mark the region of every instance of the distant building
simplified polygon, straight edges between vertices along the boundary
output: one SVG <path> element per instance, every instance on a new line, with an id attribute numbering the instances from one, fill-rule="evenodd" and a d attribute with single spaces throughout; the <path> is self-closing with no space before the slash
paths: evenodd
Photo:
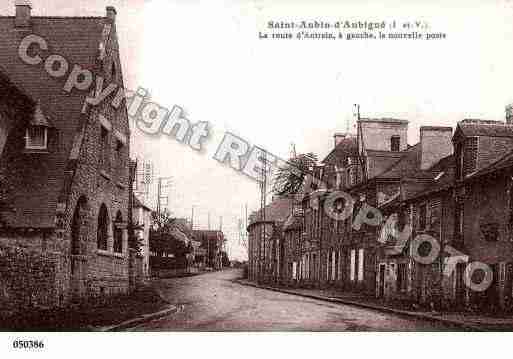
<path id="1" fill-rule="evenodd" d="M 143 277 L 148 278 L 150 275 L 150 268 L 149 264 L 150 250 L 149 244 L 150 228 L 152 224 L 151 216 L 152 210 L 147 206 L 142 203 L 138 198 L 134 196 L 133 210 L 132 210 L 134 230 L 134 234 L 141 244 L 140 249 L 140 253 L 143 259 L 142 264 Z"/>
<path id="2" fill-rule="evenodd" d="M 193 236 L 195 240 L 201 242 L 200 248 L 204 250 L 197 251 L 196 261 L 203 262 L 205 267 L 208 267 L 214 269 L 222 269 L 222 252 L 224 248 L 225 240 L 223 232 L 219 230 L 205 230 L 197 229 L 193 231 Z"/>

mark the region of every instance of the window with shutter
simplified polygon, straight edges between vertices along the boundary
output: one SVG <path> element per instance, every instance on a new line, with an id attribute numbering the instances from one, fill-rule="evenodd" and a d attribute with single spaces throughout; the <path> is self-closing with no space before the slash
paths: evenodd
<path id="1" fill-rule="evenodd" d="M 464 175 L 466 176 L 476 171 L 477 169 L 478 145 L 478 137 L 473 137 L 466 140 L 464 145 L 463 162 Z"/>

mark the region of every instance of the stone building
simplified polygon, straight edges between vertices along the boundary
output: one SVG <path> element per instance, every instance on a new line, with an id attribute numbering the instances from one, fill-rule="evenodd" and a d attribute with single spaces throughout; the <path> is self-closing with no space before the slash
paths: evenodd
<path id="1" fill-rule="evenodd" d="M 490 267 L 490 285 L 484 290 L 473 290 L 468 286 L 463 287 L 460 296 L 468 305 L 485 310 L 510 309 L 512 292 L 513 222 L 513 197 L 512 193 L 513 157 L 513 127 L 510 123 L 473 120 L 464 120 L 457 125 L 453 139 L 456 162 L 455 201 L 455 241 L 460 249 L 468 258 L 460 265 L 458 274 L 461 281 L 465 281 L 466 277 L 471 276 L 470 268 L 472 263 L 484 263 Z M 474 278 L 473 282 L 483 280 L 483 278 Z"/>
<path id="2" fill-rule="evenodd" d="M 282 232 L 276 231 L 272 221 L 264 222 L 256 217 L 250 235 L 250 274 L 253 279 L 279 279 L 283 284 L 310 287 L 332 286 L 344 291 L 356 291 L 387 300 L 397 300 L 433 308 L 475 308 L 481 310 L 508 310 L 512 309 L 513 273 L 513 213 L 513 126 L 510 122 L 467 120 L 458 123 L 454 135 L 450 127 L 425 126 L 420 128 L 420 142 L 412 146 L 407 145 L 407 122 L 393 119 L 363 119 L 359 124 L 356 136 L 336 134 L 334 150 L 312 171 L 313 183 L 302 198 L 300 216 L 295 216 L 291 205 Z M 334 218 L 347 209 L 348 213 L 341 219 Z"/>
<path id="3" fill-rule="evenodd" d="M 134 195 L 133 200 L 133 207 L 132 214 L 133 218 L 134 234 L 140 244 L 140 254 L 142 257 L 142 276 L 146 279 L 150 277 L 150 264 L 149 266 L 150 250 L 149 240 L 150 234 L 150 228 L 152 224 L 152 220 L 151 216 L 152 210 L 142 202 Z"/>
<path id="4" fill-rule="evenodd" d="M 293 199 L 284 196 L 274 198 L 271 203 L 266 206 L 264 211 L 260 210 L 254 213 L 250 217 L 250 222 L 247 228 L 248 234 L 248 274 L 250 279 L 259 282 L 277 282 L 281 281 L 286 271 L 285 248 L 285 241 L 283 227 L 288 217 L 292 213 L 293 203 Z"/>
<path id="5" fill-rule="evenodd" d="M 109 99 L 94 106 L 84 106 L 84 101 L 95 85 L 93 80 L 101 76 L 105 86 L 110 83 L 123 87 L 123 82 L 115 24 L 116 10 L 108 6 L 105 17 L 31 17 L 31 5 L 25 1 L 16 1 L 16 16 L 0 16 L 0 81 L 3 88 L 0 100 L 0 120 L 2 131 L 0 146 L 0 170 L 5 191 L 1 215 L 0 250 L 0 301 L 3 308 L 14 310 L 25 307 L 62 305 L 94 296 L 128 292 L 128 248 L 127 237 L 130 131 L 125 105 L 113 107 Z M 87 81 L 88 70 L 93 78 L 89 87 L 77 86 L 66 91 L 72 71 L 75 82 Z"/>

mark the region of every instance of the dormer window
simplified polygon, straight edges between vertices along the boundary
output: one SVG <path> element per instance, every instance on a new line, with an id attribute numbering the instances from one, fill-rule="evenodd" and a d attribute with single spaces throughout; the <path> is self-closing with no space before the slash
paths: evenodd
<path id="1" fill-rule="evenodd" d="M 48 118 L 44 114 L 42 110 L 39 101 L 36 106 L 34 111 L 33 116 L 30 120 L 27 126 L 25 136 L 25 149 L 31 151 L 46 151 L 48 148 L 48 128 L 51 126 Z"/>
<path id="2" fill-rule="evenodd" d="M 477 170 L 478 145 L 478 137 L 470 137 L 465 140 L 464 145 L 460 147 L 462 152 L 460 155 L 463 176 L 467 176 L 471 174 Z"/>
<path id="3" fill-rule="evenodd" d="M 47 150 L 48 136 L 48 128 L 45 126 L 29 126 L 26 131 L 25 142 L 25 149 L 30 150 Z"/>

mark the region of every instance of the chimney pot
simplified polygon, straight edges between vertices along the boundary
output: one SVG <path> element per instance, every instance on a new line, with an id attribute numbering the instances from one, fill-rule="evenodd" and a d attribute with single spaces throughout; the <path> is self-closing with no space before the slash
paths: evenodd
<path id="1" fill-rule="evenodd" d="M 16 0 L 15 3 L 15 27 L 25 27 L 25 28 L 30 26 L 31 10 L 32 6 L 30 1 L 26 0 Z"/>
<path id="2" fill-rule="evenodd" d="M 506 122 L 506 124 L 513 124 L 513 104 L 510 104 L 506 106 L 505 110 L 506 114 L 505 118 Z"/>
<path id="3" fill-rule="evenodd" d="M 117 13 L 116 8 L 112 6 L 107 6 L 106 9 L 106 17 L 112 21 L 113 22 L 115 22 L 116 17 Z"/>
<path id="4" fill-rule="evenodd" d="M 347 134 L 345 133 L 335 133 L 333 137 L 334 137 L 334 147 L 338 147 L 337 146 L 341 141 L 347 137 Z"/>

